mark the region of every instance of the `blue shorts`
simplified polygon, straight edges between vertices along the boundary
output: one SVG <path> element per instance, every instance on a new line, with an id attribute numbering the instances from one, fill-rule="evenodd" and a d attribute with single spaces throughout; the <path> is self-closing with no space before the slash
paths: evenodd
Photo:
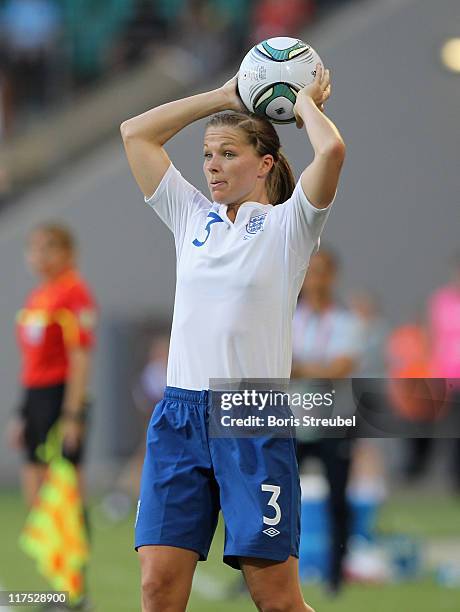
<path id="1" fill-rule="evenodd" d="M 276 561 L 284 561 L 291 555 L 298 557 L 300 532 L 300 487 L 294 439 L 269 437 L 239 438 L 214 438 L 208 436 L 209 392 L 166 387 L 164 398 L 154 409 L 147 432 L 146 452 L 142 475 L 135 529 L 135 549 L 147 545 L 168 545 L 197 551 L 200 560 L 206 560 L 217 524 L 219 509 L 223 513 L 225 528 L 224 562 L 239 570 L 239 557 L 253 557 Z"/>

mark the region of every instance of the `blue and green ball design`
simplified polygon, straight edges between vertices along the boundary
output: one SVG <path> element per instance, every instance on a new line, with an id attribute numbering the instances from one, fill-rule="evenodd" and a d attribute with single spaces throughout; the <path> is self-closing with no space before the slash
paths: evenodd
<path id="1" fill-rule="evenodd" d="M 283 49 L 277 49 L 271 46 L 267 40 L 266 40 L 256 46 L 256 49 L 261 53 L 274 61 L 283 62 L 294 58 L 309 51 L 309 46 L 305 43 L 299 40 L 298 40 L 290 47 Z"/>
<path id="2" fill-rule="evenodd" d="M 281 124 L 286 123 L 290 123 L 294 121 L 292 107 L 295 103 L 298 90 L 288 83 L 277 83 L 262 90 L 253 101 L 253 106 L 255 114 L 268 118 L 272 122 Z"/>

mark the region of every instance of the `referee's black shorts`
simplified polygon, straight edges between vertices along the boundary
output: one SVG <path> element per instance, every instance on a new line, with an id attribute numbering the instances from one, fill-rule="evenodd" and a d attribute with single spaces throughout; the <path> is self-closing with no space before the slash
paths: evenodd
<path id="1" fill-rule="evenodd" d="M 26 387 L 20 411 L 25 423 L 25 429 L 24 433 L 25 443 L 25 457 L 27 462 L 31 463 L 40 464 L 44 463 L 37 455 L 36 451 L 38 446 L 46 441 L 47 437 L 49 431 L 59 418 L 61 413 L 65 390 L 65 384 L 52 385 L 54 386 L 27 388 Z M 75 465 L 79 465 L 82 461 L 83 457 L 86 431 L 85 430 L 80 444 L 73 452 L 67 452 L 64 448 L 63 456 Z"/>

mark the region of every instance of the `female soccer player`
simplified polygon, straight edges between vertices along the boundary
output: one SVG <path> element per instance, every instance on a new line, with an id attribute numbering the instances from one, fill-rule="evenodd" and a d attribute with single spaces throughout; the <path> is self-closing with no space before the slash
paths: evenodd
<path id="1" fill-rule="evenodd" d="M 316 246 L 335 194 L 346 148 L 337 129 L 321 110 L 330 93 L 330 73 L 318 66 L 314 82 L 300 91 L 294 108 L 298 127 L 305 125 L 315 156 L 296 185 L 289 164 L 280 150 L 279 137 L 270 122 L 244 112 L 236 88 L 236 76 L 218 89 L 159 106 L 122 124 L 121 130 L 130 166 L 144 197 L 174 234 L 177 258 L 177 282 L 165 397 L 155 408 L 149 427 L 136 524 L 136 546 L 141 562 L 143 612 L 177 612 L 185 610 L 197 561 L 206 559 L 216 525 L 218 512 L 222 509 L 226 530 L 224 562 L 242 571 L 258 610 L 312 611 L 303 600 L 298 577 L 299 512 L 300 487 L 293 439 L 283 438 L 213 438 L 208 432 L 210 379 L 290 378 L 292 344 L 292 315 L 312 250 Z M 204 171 L 213 202 L 186 181 L 172 163 L 162 146 L 184 127 L 211 114 L 204 137 Z"/>

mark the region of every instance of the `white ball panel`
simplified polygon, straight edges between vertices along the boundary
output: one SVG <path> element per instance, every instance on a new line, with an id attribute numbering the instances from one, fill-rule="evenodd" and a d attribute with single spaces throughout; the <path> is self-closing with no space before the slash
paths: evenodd
<path id="1" fill-rule="evenodd" d="M 288 37 L 275 37 L 266 40 L 269 45 L 275 49 L 280 50 L 284 50 L 289 48 L 297 44 L 298 40 L 294 38 Z"/>
<path id="2" fill-rule="evenodd" d="M 312 72 L 316 71 L 316 64 L 319 63 L 323 66 L 322 62 L 318 54 L 312 50 L 312 53 L 307 56 L 292 59 L 282 63 L 282 73 L 281 77 L 284 82 L 295 83 L 300 84 L 304 86 L 310 83 L 314 80 L 314 76 Z"/>

